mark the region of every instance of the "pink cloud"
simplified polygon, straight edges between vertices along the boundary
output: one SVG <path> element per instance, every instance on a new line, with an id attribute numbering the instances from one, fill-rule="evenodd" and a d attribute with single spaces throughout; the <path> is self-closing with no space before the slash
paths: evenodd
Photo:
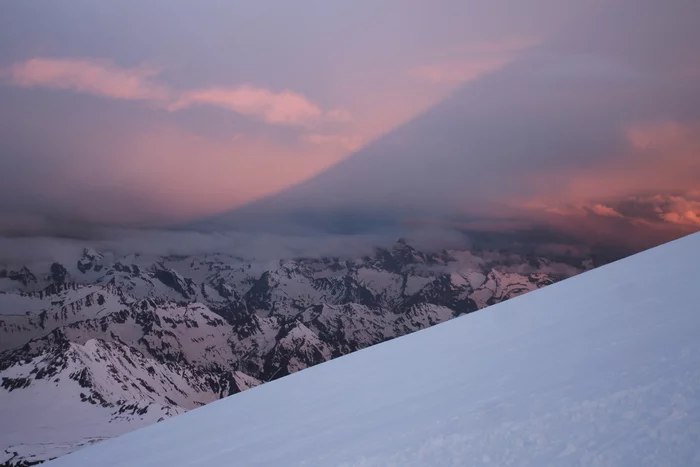
<path id="1" fill-rule="evenodd" d="M 688 211 L 679 213 L 675 212 L 668 213 L 663 215 L 664 220 L 671 223 L 691 225 L 700 225 L 700 216 L 692 211 Z"/>
<path id="2" fill-rule="evenodd" d="M 605 198 L 605 202 L 588 200 L 577 203 L 557 202 L 553 200 L 534 200 L 511 205 L 516 209 L 530 209 L 531 220 L 537 219 L 544 224 L 574 233 L 584 239 L 602 238 L 613 239 L 628 245 L 633 244 L 646 248 L 658 243 L 697 231 L 700 226 L 700 198 L 693 191 L 680 194 L 661 193 L 652 195 L 642 195 Z M 517 211 L 509 211 L 511 215 L 517 216 Z M 552 214 L 565 214 L 564 217 Z"/>
<path id="3" fill-rule="evenodd" d="M 66 90 L 82 93 L 91 94 L 113 99 L 128 100 L 166 100 L 170 94 L 167 87 L 153 82 L 151 79 L 158 74 L 158 70 L 144 67 L 132 68 L 121 68 L 106 60 L 71 59 L 35 58 L 23 62 L 17 63 L 0 72 L 3 77 L 10 83 L 18 86 L 31 88 L 38 87 Z"/>
<path id="4" fill-rule="evenodd" d="M 314 103 L 304 96 L 289 90 L 278 92 L 250 85 L 245 85 L 236 87 L 217 87 L 202 89 L 186 92 L 169 107 L 172 112 L 198 105 L 210 105 L 234 111 L 243 115 L 260 118 L 268 123 L 300 125 L 309 123 L 319 119 L 323 116 L 322 110 Z"/>
<path id="5" fill-rule="evenodd" d="M 645 193 L 683 193 L 693 199 L 699 198 L 698 181 L 700 175 L 700 121 L 686 123 L 664 122 L 629 125 L 622 134 L 629 144 L 619 152 L 612 154 L 597 166 L 574 170 L 568 168 L 558 169 L 547 169 L 523 175 L 528 192 L 537 193 L 535 200 L 550 206 L 562 204 L 574 205 L 579 204 L 588 206 L 599 203 L 612 207 L 621 212 L 617 207 L 605 200 L 617 200 Z M 513 204 L 522 203 L 522 199 L 512 199 Z"/>
<path id="6" fill-rule="evenodd" d="M 662 219 L 669 223 L 692 226 L 700 226 L 700 200 L 692 198 L 695 193 L 689 193 L 685 196 L 668 196 L 658 195 L 650 199 L 649 202 L 654 204 L 656 211 Z"/>
<path id="7" fill-rule="evenodd" d="M 533 212 L 537 212 L 549 214 L 554 214 L 558 216 L 564 216 L 583 217 L 589 214 L 611 218 L 625 218 L 620 212 L 613 208 L 604 204 L 587 202 L 571 203 L 557 203 L 550 200 L 531 200 L 526 202 L 518 201 L 510 203 L 510 206 L 516 208 L 524 208 Z"/>
<path id="8" fill-rule="evenodd" d="M 614 209 L 608 206 L 601 204 L 595 204 L 590 207 L 590 209 L 592 212 L 600 216 L 611 217 L 618 217 L 622 218 L 624 216 Z"/>
<path id="9" fill-rule="evenodd" d="M 273 124 L 304 125 L 321 121 L 348 122 L 353 119 L 345 109 L 333 109 L 326 112 L 304 95 L 288 90 L 276 92 L 254 85 L 245 85 L 230 87 L 214 87 L 180 91 L 155 81 L 160 70 L 146 67 L 128 68 L 120 67 L 108 60 L 52 58 L 33 58 L 0 70 L 0 77 L 10 84 L 22 87 L 64 90 L 121 100 L 153 101 L 163 105 L 173 112 L 199 105 L 213 106 L 229 110 Z"/>

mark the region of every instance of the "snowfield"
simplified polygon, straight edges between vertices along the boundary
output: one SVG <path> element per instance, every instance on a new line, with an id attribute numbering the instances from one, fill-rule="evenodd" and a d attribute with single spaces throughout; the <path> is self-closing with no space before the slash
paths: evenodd
<path id="1" fill-rule="evenodd" d="M 696 234 L 494 306 L 406 336 L 368 348 L 235 395 L 162 422 L 80 450 L 49 463 L 50 467 L 133 466 L 463 466 L 467 465 L 522 466 L 687 466 L 700 464 L 700 303 L 697 292 L 700 278 L 700 234 Z"/>

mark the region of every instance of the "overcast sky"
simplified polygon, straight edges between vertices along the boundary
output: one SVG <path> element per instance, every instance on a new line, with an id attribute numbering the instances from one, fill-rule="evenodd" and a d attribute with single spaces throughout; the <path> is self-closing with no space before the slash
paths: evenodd
<path id="1" fill-rule="evenodd" d="M 438 212 L 470 227 L 502 229 L 508 222 L 574 226 L 599 220 L 600 229 L 623 232 L 622 226 L 684 233 L 700 227 L 700 34 L 697 27 L 700 5 L 696 0 L 504 0 L 172 1 L 168 0 L 104 2 L 69 0 L 61 2 L 2 2 L 0 8 L 0 228 L 4 233 L 47 232 L 72 225 L 169 226 L 226 212 L 328 172 L 294 190 L 287 198 L 308 204 L 308 210 L 379 207 L 420 218 L 417 222 L 436 222 L 425 213 Z"/>

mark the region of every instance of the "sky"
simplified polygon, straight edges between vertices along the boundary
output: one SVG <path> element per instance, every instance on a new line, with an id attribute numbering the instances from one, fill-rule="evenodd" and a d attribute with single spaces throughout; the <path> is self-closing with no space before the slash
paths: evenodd
<path id="1" fill-rule="evenodd" d="M 2 2 L 0 11 L 0 232 L 5 235 L 70 234 L 98 226 L 166 228 L 213 218 L 231 220 L 217 225 L 234 230 L 241 224 L 231 214 L 242 210 L 324 216 L 324 222 L 376 219 L 441 228 L 462 228 L 484 232 L 547 229 L 608 242 L 648 245 L 700 229 L 700 59 L 699 4 L 694 0 L 655 1 L 651 0 L 438 0 L 164 1 L 109 3 L 69 0 L 62 2 Z"/>

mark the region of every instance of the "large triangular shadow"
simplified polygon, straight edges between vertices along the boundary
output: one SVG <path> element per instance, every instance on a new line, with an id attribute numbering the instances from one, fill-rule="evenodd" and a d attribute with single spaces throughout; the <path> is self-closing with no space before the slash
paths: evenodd
<path id="1" fill-rule="evenodd" d="M 633 16 L 628 15 L 628 3 L 619 0 L 583 19 L 568 31 L 550 39 L 504 67 L 464 86 L 432 108 L 307 181 L 222 215 L 194 223 L 195 227 L 207 230 L 317 231 L 343 233 L 362 232 L 403 223 L 406 219 L 459 220 L 493 217 L 503 200 L 532 195 L 539 189 L 532 182 L 534 176 L 547 171 L 561 176 L 550 183 L 566 183 L 566 175 L 595 167 L 612 154 L 623 152 L 626 143 L 623 132 L 625 122 L 674 111 L 665 107 L 666 90 L 652 86 L 635 72 L 638 64 L 646 65 L 646 57 L 629 54 L 630 46 L 643 39 L 646 23 L 672 18 L 668 9 L 648 0 L 641 0 Z"/>

